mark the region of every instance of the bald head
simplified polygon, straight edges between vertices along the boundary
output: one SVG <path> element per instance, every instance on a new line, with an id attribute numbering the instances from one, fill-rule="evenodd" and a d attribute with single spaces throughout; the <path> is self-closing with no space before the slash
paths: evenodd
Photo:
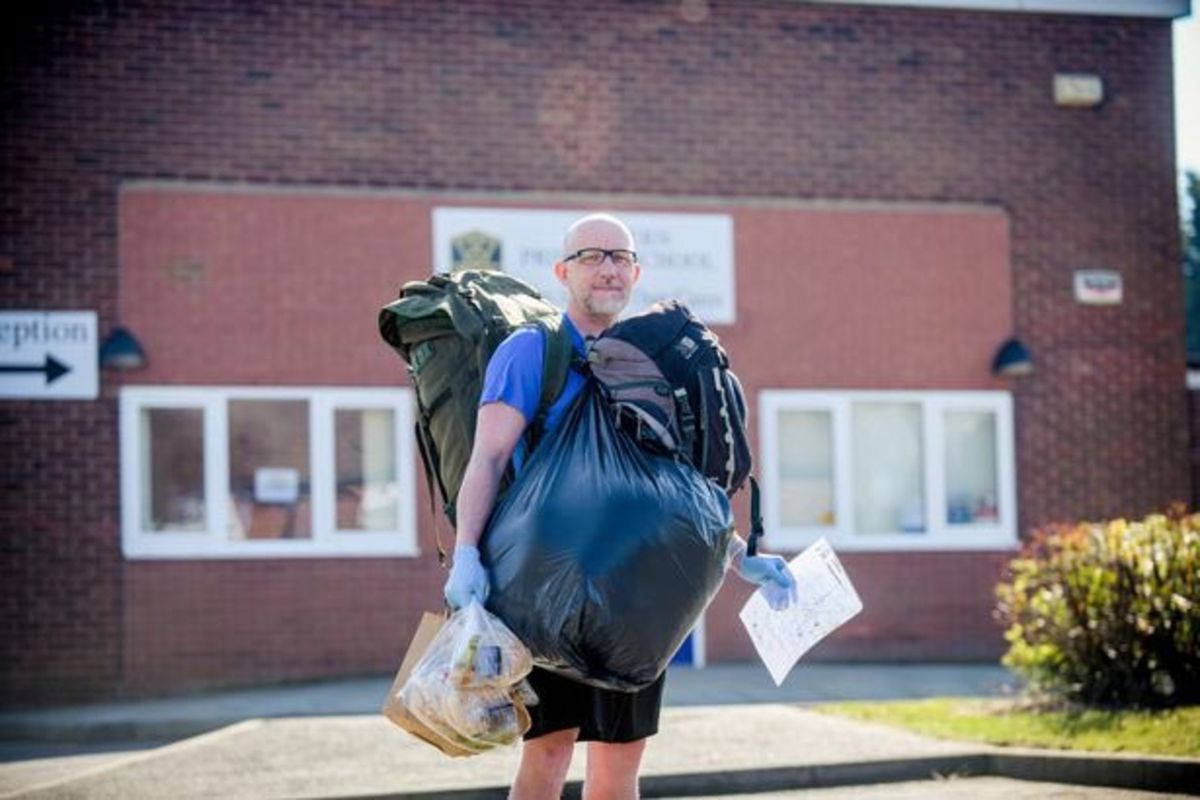
<path id="1" fill-rule="evenodd" d="M 586 247 L 600 247 L 608 249 L 623 249 L 636 250 L 636 245 L 631 231 L 621 220 L 611 214 L 596 213 L 582 217 L 571 224 L 565 233 L 563 248 L 564 254 L 570 254 Z"/>
<path id="2" fill-rule="evenodd" d="M 629 252 L 624 252 L 617 258 L 618 251 L 633 251 L 635 247 L 633 235 L 624 223 L 612 215 L 599 213 L 582 217 L 570 225 L 564 237 L 564 254 L 554 265 L 555 277 L 568 291 L 567 314 L 583 334 L 597 335 L 610 325 L 630 301 L 632 291 L 641 276 L 641 266 Z M 579 251 L 592 251 L 583 257 Z"/>

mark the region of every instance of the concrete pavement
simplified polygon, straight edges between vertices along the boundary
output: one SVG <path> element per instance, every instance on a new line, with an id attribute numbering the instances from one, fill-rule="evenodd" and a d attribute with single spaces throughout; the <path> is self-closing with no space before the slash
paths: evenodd
<path id="1" fill-rule="evenodd" d="M 391 682 L 391 675 L 368 678 L 296 684 L 206 693 L 132 702 L 108 703 L 53 709 L 0 712 L 0 742 L 61 742 L 165 741 L 191 736 L 252 718 L 377 713 Z M 666 705 L 721 705 L 745 703 L 807 703 L 862 699 L 899 699 L 941 696 L 995 696 L 1014 691 L 1019 682 L 1009 671 L 995 664 L 799 664 L 782 686 L 776 688 L 764 667 L 756 663 L 722 663 L 699 669 L 670 668 L 663 698 Z"/>
<path id="2" fill-rule="evenodd" d="M 1064 774 L 1067 782 L 1177 791 L 1200 786 L 1200 761 L 1030 752 L 940 741 L 892 729 L 815 713 L 802 704 L 839 699 L 999 694 L 1013 683 L 999 667 L 922 665 L 892 666 L 803 664 L 782 688 L 774 687 L 760 665 L 722 665 L 702 670 L 671 671 L 660 733 L 652 739 L 644 761 L 642 788 L 644 796 L 725 796 L 772 791 L 785 798 L 802 789 L 818 788 L 832 797 L 881 797 L 880 789 L 894 787 L 901 797 L 1003 796 L 1031 797 Z M 236 723 L 157 748 L 113 754 L 85 763 L 54 758 L 42 764 L 24 759 L 0 765 L 0 795 L 36 798 L 263 797 L 315 798 L 416 797 L 501 797 L 515 770 L 519 751 L 514 748 L 469 759 L 449 759 L 391 725 L 377 713 L 389 680 L 377 679 L 219 693 L 198 697 L 0 715 L 0 731 L 33 734 L 41 720 L 46 740 L 62 736 L 75 724 L 77 734 L 164 732 L 211 725 L 242 715 Z M 578 745 L 567 794 L 577 793 L 585 762 L 585 745 Z M 1067 797 L 1139 797 L 1106 789 L 1069 787 Z M 957 783 L 930 779 L 957 775 Z"/>
<path id="3" fill-rule="evenodd" d="M 963 800 L 1095 800 L 1163 800 L 1171 795 L 1153 792 L 1025 781 L 993 777 L 952 777 L 931 780 L 898 782 L 878 785 L 811 789 L 755 794 L 753 800 L 948 800 L 952 798 Z M 702 796 L 692 800 L 716 800 L 727 796 Z"/>

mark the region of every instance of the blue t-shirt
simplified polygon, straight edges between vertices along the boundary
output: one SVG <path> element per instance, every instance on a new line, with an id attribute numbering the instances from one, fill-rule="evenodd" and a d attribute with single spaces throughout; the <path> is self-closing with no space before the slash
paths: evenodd
<path id="1" fill-rule="evenodd" d="M 528 327 L 516 330 L 498 346 L 487 365 L 479 406 L 494 402 L 502 402 L 521 412 L 528 427 L 536 415 L 541 395 L 545 338 L 540 328 Z M 547 411 L 543 434 L 548 435 L 560 425 L 568 408 L 584 386 L 585 378 L 577 369 L 568 369 L 565 387 Z M 586 346 L 584 338 L 564 312 L 562 321 L 570 334 L 575 353 L 586 358 Z M 514 451 L 513 464 L 516 474 L 520 473 L 527 457 L 525 438 L 521 438 Z"/>

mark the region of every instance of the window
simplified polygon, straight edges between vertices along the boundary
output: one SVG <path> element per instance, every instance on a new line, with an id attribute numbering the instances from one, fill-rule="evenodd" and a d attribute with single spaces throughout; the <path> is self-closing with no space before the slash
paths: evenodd
<path id="1" fill-rule="evenodd" d="M 923 458 L 923 437 L 921 406 L 918 402 L 855 402 L 851 402 L 852 465 L 855 531 L 870 535 L 885 534 L 897 531 L 920 533 L 925 531 L 925 502 Z"/>
<path id="2" fill-rule="evenodd" d="M 925 549 L 1003 549 L 1017 546 L 1011 396 L 1004 392 L 810 391 L 771 390 L 760 393 L 760 447 L 767 548 L 798 550 L 822 536 L 841 549 L 880 550 Z"/>
<path id="3" fill-rule="evenodd" d="M 807 527 L 834 524 L 835 490 L 833 468 L 832 414 L 827 411 L 805 410 L 781 410 L 778 419 L 780 430 L 778 443 L 780 488 L 778 496 L 781 522 L 788 527 Z"/>
<path id="4" fill-rule="evenodd" d="M 304 400 L 228 399 L 227 403 L 228 461 L 230 512 L 227 517 L 227 534 L 234 539 L 312 539 L 312 523 L 309 430 L 309 402 Z"/>
<path id="5" fill-rule="evenodd" d="M 152 531 L 200 531 L 205 523 L 205 512 L 203 444 L 203 409 L 189 408 L 154 407 L 142 409 L 139 417 L 141 456 L 139 476 L 141 494 L 140 511 L 142 529 Z"/>
<path id="6" fill-rule="evenodd" d="M 411 390 L 393 389 L 125 387 L 121 394 L 123 549 L 128 558 L 207 558 L 417 555 L 411 444 Z"/>
<path id="7" fill-rule="evenodd" d="M 338 409 L 335 413 L 335 440 L 337 495 L 337 529 L 347 531 L 385 531 L 396 529 L 399 498 L 397 490 L 396 449 L 388 444 L 396 439 L 395 413 L 387 409 Z"/>
<path id="8" fill-rule="evenodd" d="M 997 524 L 999 512 L 997 501 L 999 490 L 997 466 L 997 415 L 995 411 L 947 410 L 943 415 L 945 434 L 943 438 L 946 482 L 946 523 L 953 526 Z"/>

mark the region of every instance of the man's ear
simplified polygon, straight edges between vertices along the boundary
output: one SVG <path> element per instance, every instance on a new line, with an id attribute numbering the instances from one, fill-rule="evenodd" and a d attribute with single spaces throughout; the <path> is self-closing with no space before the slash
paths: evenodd
<path id="1" fill-rule="evenodd" d="M 561 284 L 566 285 L 567 283 L 567 267 L 566 263 L 560 260 L 561 261 L 556 261 L 553 268 L 555 277 Z"/>
<path id="2" fill-rule="evenodd" d="M 632 276 L 631 285 L 635 285 L 640 280 L 641 270 L 642 272 L 640 263 L 635 262 L 633 271 Z"/>

